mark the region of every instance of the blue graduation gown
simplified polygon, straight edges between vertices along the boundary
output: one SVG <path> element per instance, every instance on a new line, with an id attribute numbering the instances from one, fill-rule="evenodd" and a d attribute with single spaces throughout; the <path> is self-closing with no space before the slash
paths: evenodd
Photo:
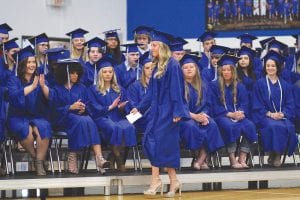
<path id="1" fill-rule="evenodd" d="M 199 123 L 192 119 L 185 121 L 180 121 L 180 136 L 181 140 L 187 149 L 192 150 L 197 150 L 204 145 L 209 152 L 213 152 L 224 146 L 224 143 L 221 136 L 220 132 L 216 123 L 212 118 L 209 118 L 209 124 L 205 126 L 200 125 Z M 191 84 L 187 84 L 189 92 L 188 91 L 189 97 L 189 101 L 188 101 L 190 113 L 191 112 L 196 114 L 201 113 L 205 113 L 208 115 L 210 115 L 211 98 L 210 93 L 208 86 L 205 82 L 202 82 L 202 99 L 199 105 L 197 105 L 197 101 L 198 95 L 196 90 Z"/>
<path id="2" fill-rule="evenodd" d="M 179 123 L 173 123 L 173 117 L 182 117 L 182 119 L 189 119 L 190 117 L 187 104 L 184 98 L 184 82 L 183 75 L 178 62 L 174 58 L 170 58 L 166 67 L 166 70 L 161 78 L 156 78 L 152 77 L 149 84 L 149 89 L 145 97 L 136 108 L 143 113 L 150 107 L 150 113 L 151 119 L 148 123 L 144 136 L 143 144 L 145 152 L 149 159 L 152 166 L 178 168 L 180 165 L 179 127 Z M 157 68 L 153 71 L 153 75 L 157 72 Z"/>
<path id="3" fill-rule="evenodd" d="M 210 82 L 214 80 L 216 76 L 216 80 L 217 78 L 217 73 L 216 73 L 217 71 L 215 67 L 210 67 L 212 68 L 206 68 L 202 70 L 201 75 L 202 79 L 208 82 Z"/>
<path id="4" fill-rule="evenodd" d="M 138 105 L 142 100 L 145 96 L 148 89 L 149 88 L 144 88 L 140 81 L 141 80 L 137 80 L 127 88 L 127 95 L 131 105 L 134 107 L 137 107 Z M 145 132 L 147 124 L 150 120 L 150 117 L 149 110 L 147 110 L 140 119 L 136 121 L 134 125 L 135 125 L 138 131 Z"/>
<path id="5" fill-rule="evenodd" d="M 88 111 L 88 107 L 85 113 L 81 114 L 78 113 L 78 110 L 74 110 L 70 111 L 69 109 L 72 104 L 80 99 L 86 106 L 87 104 L 87 97 L 86 88 L 82 83 L 78 83 L 73 85 L 71 89 L 69 90 L 62 85 L 58 85 L 50 90 L 49 99 L 54 106 L 58 114 L 56 123 L 56 127 L 58 127 L 65 131 L 68 135 L 68 146 L 71 151 L 76 151 L 82 149 L 83 147 L 87 147 L 91 145 L 100 144 L 100 138 L 97 127 L 87 111 Z"/>
<path id="6" fill-rule="evenodd" d="M 294 84 L 293 89 L 294 98 L 295 106 L 295 124 L 297 129 L 300 129 L 300 79 Z"/>
<path id="7" fill-rule="evenodd" d="M 275 151 L 282 154 L 285 150 L 289 137 L 290 141 L 288 149 L 288 154 L 291 155 L 294 151 L 296 147 L 298 141 L 295 132 L 295 128 L 292 122 L 290 122 L 294 119 L 295 113 L 295 108 L 294 103 L 293 96 L 290 85 L 280 78 L 280 82 L 282 87 L 283 96 L 282 94 L 282 106 L 281 110 L 284 114 L 286 119 L 280 120 L 275 120 L 266 116 L 267 111 L 275 112 L 272 102 L 269 97 L 268 89 L 266 79 L 265 77 L 257 81 L 255 85 L 253 99 L 253 118 L 261 132 L 261 136 L 264 150 L 266 152 L 271 151 Z M 278 80 L 274 85 L 268 80 L 270 84 L 271 96 L 277 111 L 279 112 L 280 104 L 280 90 Z"/>
<path id="8" fill-rule="evenodd" d="M 8 127 L 11 132 L 16 135 L 18 139 L 23 140 L 27 138 L 29 133 L 29 125 L 36 126 L 42 139 L 51 137 L 51 128 L 50 124 L 46 119 L 46 113 L 47 101 L 42 92 L 40 86 L 27 95 L 24 95 L 24 88 L 32 84 L 32 80 L 30 83 L 23 83 L 18 77 L 14 76 L 10 76 L 7 86 L 8 88 L 9 100 L 10 106 L 9 104 L 8 123 Z"/>
<path id="9" fill-rule="evenodd" d="M 201 54 L 201 58 L 198 63 L 199 69 L 201 71 L 206 68 L 208 68 L 209 64 L 209 59 L 203 51 Z"/>
<path id="10" fill-rule="evenodd" d="M 95 71 L 95 64 L 91 64 L 90 62 L 86 62 L 85 65 L 83 65 L 84 72 L 81 78 L 81 83 L 83 83 L 87 88 L 92 85 L 94 84 L 94 80 L 95 72 L 96 74 L 97 79 L 98 77 L 98 73 L 100 69 L 99 65 L 96 64 L 96 72 Z"/>
<path id="11" fill-rule="evenodd" d="M 5 137 L 5 124 L 7 113 L 7 111 L 6 113 L 8 103 L 7 100 L 9 100 L 5 97 L 7 97 L 7 83 L 10 76 L 13 75 L 12 71 L 8 70 L 5 66 L 4 58 L 2 55 L 0 58 L 0 142 L 4 141 Z"/>
<path id="12" fill-rule="evenodd" d="M 91 114 L 99 129 L 101 129 L 104 140 L 109 144 L 121 146 L 124 142 L 125 146 L 136 146 L 136 130 L 134 125 L 130 124 L 126 118 L 120 112 L 118 108 L 108 111 L 108 108 L 113 102 L 120 94 L 116 92 L 112 89 L 109 90 L 106 95 L 102 95 L 96 87 L 97 86 L 92 86 L 88 88 L 89 108 L 91 110 Z M 121 89 L 121 102 L 127 101 L 126 93 L 124 89 Z M 131 108 L 130 104 L 126 103 L 125 110 L 128 112 Z"/>
<path id="13" fill-rule="evenodd" d="M 138 80 L 141 74 L 140 66 L 137 66 L 136 69 L 134 69 L 130 68 L 127 72 L 127 69 L 124 61 L 123 63 L 117 66 L 116 66 L 115 70 L 118 82 L 119 85 L 125 89 L 126 89 L 133 83 L 137 80 Z"/>
<path id="14" fill-rule="evenodd" d="M 223 104 L 220 99 L 221 93 L 218 82 L 216 81 L 211 84 L 212 88 L 212 95 L 213 107 L 215 116 L 215 120 L 217 123 L 222 134 L 225 145 L 228 145 L 237 141 L 241 134 L 251 143 L 257 141 L 256 129 L 254 123 L 248 119 L 249 113 L 248 106 L 249 102 L 246 87 L 241 83 L 237 83 L 237 103 L 234 109 L 232 89 L 232 85 L 228 86 L 225 86 L 225 101 L 227 108 L 227 110 Z M 229 112 L 233 112 L 236 110 L 244 111 L 245 118 L 239 121 L 235 122 L 225 115 Z"/>

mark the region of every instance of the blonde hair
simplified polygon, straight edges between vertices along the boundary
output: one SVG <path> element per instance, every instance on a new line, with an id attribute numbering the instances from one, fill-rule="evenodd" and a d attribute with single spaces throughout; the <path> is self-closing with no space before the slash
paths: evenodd
<path id="1" fill-rule="evenodd" d="M 102 76 L 102 73 L 104 68 L 102 68 L 99 70 L 98 77 L 97 88 L 103 96 L 107 94 L 105 93 L 107 92 L 105 86 L 104 80 Z M 111 81 L 110 82 L 111 90 L 112 88 L 115 92 L 120 93 L 121 90 L 117 82 L 116 75 L 113 67 L 111 67 L 113 71 L 113 76 Z"/>
<path id="2" fill-rule="evenodd" d="M 45 59 L 46 59 L 44 54 L 43 54 L 37 50 L 37 51 L 36 59 L 37 67 L 39 67 L 43 64 L 44 61 L 45 63 Z M 43 62 L 42 61 L 43 59 Z"/>
<path id="3" fill-rule="evenodd" d="M 75 48 L 74 45 L 71 45 L 71 53 L 70 58 L 77 59 L 82 58 L 83 61 L 87 61 L 87 50 L 85 46 L 81 51 L 80 51 Z"/>
<path id="4" fill-rule="evenodd" d="M 158 42 L 159 46 L 159 53 L 158 58 L 154 58 L 153 61 L 153 70 L 156 66 L 158 68 L 157 72 L 154 74 L 154 78 L 161 78 L 166 70 L 166 67 L 171 56 L 171 52 L 168 46 L 168 45 L 165 44 L 161 42 Z"/>
<path id="5" fill-rule="evenodd" d="M 143 68 L 140 80 L 141 83 L 144 88 L 148 87 L 148 84 L 146 80 L 147 80 L 144 70 L 145 65 L 144 67 L 143 65 Z"/>
<path id="6" fill-rule="evenodd" d="M 232 89 L 233 101 L 235 105 L 237 102 L 237 85 L 238 81 L 237 79 L 236 70 L 234 66 L 230 65 L 230 67 L 232 75 L 232 81 L 233 87 Z M 221 95 L 220 99 L 223 104 L 225 103 L 225 81 L 223 77 L 222 76 L 222 67 L 219 67 L 218 72 L 218 80 L 220 88 L 221 94 Z"/>
<path id="7" fill-rule="evenodd" d="M 198 96 L 196 106 L 200 105 L 202 98 L 202 81 L 200 77 L 200 73 L 199 69 L 194 62 L 193 64 L 196 70 L 196 73 L 191 83 L 192 87 L 195 89 L 196 89 Z M 185 82 L 185 98 L 188 103 L 190 98 L 189 92 L 188 85 L 186 81 Z"/>

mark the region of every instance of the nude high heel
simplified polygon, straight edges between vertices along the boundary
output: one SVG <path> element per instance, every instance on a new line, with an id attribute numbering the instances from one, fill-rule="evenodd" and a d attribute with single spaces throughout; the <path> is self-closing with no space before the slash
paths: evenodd
<path id="1" fill-rule="evenodd" d="M 163 184 L 160 178 L 155 178 L 152 180 L 156 180 L 157 183 L 153 184 L 151 183 L 150 187 L 148 187 L 150 188 L 144 191 L 144 195 L 156 195 L 156 193 L 160 190 L 162 196 L 163 194 Z"/>
<path id="2" fill-rule="evenodd" d="M 176 179 L 170 181 L 175 183 L 173 183 L 174 185 L 174 187 L 172 191 L 171 192 L 171 187 L 170 185 L 170 190 L 166 195 L 165 193 L 165 197 L 169 198 L 173 198 L 175 195 L 178 189 L 179 195 L 180 197 L 181 195 L 181 188 L 182 184 Z"/>

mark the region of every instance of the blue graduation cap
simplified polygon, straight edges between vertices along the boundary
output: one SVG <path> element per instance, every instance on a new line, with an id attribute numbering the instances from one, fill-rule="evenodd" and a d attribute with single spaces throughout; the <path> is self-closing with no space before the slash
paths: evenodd
<path id="1" fill-rule="evenodd" d="M 271 41 L 270 40 L 268 47 L 268 49 L 273 48 L 274 48 L 278 49 L 282 51 L 288 47 L 287 45 L 275 39 Z"/>
<path id="2" fill-rule="evenodd" d="M 18 38 L 14 38 L 12 39 L 7 41 L 3 43 L 2 48 L 3 52 L 8 51 L 11 49 L 15 48 L 19 48 L 19 46 L 16 42 L 17 39 L 18 41 Z M 3 56 L 5 64 L 7 64 L 7 60 L 6 55 Z"/>
<path id="3" fill-rule="evenodd" d="M 208 31 L 204 32 L 201 36 L 200 34 L 199 38 L 196 40 L 199 41 L 203 42 L 207 40 L 213 39 L 218 35 L 216 33 Z"/>
<path id="4" fill-rule="evenodd" d="M 3 43 L 3 51 L 6 51 L 4 50 L 9 51 L 11 49 L 15 48 L 19 48 L 19 45 L 15 42 L 19 39 L 18 38 L 14 38 L 12 39 L 7 41 Z"/>
<path id="5" fill-rule="evenodd" d="M 169 46 L 171 41 L 173 40 L 173 36 L 171 34 L 155 30 L 154 29 L 151 33 L 152 42 L 153 41 L 159 41 Z"/>
<path id="6" fill-rule="evenodd" d="M 101 58 L 98 62 L 99 63 L 97 63 L 100 68 L 100 69 L 106 67 L 113 67 L 114 65 L 114 60 L 111 58 L 107 56 L 105 56 Z"/>
<path id="7" fill-rule="evenodd" d="M 8 34 L 8 32 L 14 30 L 6 23 L 4 23 L 0 25 L 0 33 L 4 34 Z"/>
<path id="8" fill-rule="evenodd" d="M 70 57 L 69 51 L 64 49 L 65 48 L 51 48 L 46 51 L 46 56 L 47 54 L 48 61 L 54 61 L 66 59 Z"/>
<path id="9" fill-rule="evenodd" d="M 142 34 L 149 35 L 152 30 L 155 28 L 151 27 L 150 27 L 142 25 L 137 27 L 132 31 L 135 35 L 138 34 Z"/>
<path id="10" fill-rule="evenodd" d="M 180 61 L 180 64 L 183 65 L 189 63 L 193 63 L 197 65 L 198 65 L 198 62 L 200 58 L 198 56 L 187 54 L 185 54 Z"/>
<path id="11" fill-rule="evenodd" d="M 228 53 L 230 50 L 230 48 L 224 46 L 216 45 L 212 45 L 211 49 L 210 50 L 211 54 L 218 55 L 222 55 Z"/>
<path id="12" fill-rule="evenodd" d="M 118 32 L 117 31 L 122 29 L 111 29 L 113 30 L 109 30 L 102 33 L 104 34 L 106 39 L 110 37 L 114 37 L 119 38 L 118 36 Z"/>
<path id="13" fill-rule="evenodd" d="M 142 67 L 147 63 L 152 62 L 152 59 L 150 57 L 150 52 L 149 51 L 145 53 L 141 56 L 140 55 L 139 62 L 140 63 Z"/>
<path id="14" fill-rule="evenodd" d="M 130 53 L 135 52 L 133 53 L 139 52 L 138 47 L 139 45 L 135 43 L 131 43 L 129 44 L 125 44 L 119 45 L 125 47 L 126 49 L 126 53 Z"/>
<path id="15" fill-rule="evenodd" d="M 176 37 L 172 42 L 171 40 L 170 49 L 172 51 L 181 51 L 185 50 L 183 48 L 184 45 L 188 43 L 187 41 L 180 37 Z"/>
<path id="16" fill-rule="evenodd" d="M 220 66 L 221 67 L 225 65 L 229 65 L 236 66 L 237 63 L 239 59 L 238 57 L 226 54 L 224 54 L 217 63 L 219 67 Z"/>
<path id="17" fill-rule="evenodd" d="M 249 34 L 248 33 L 244 33 L 244 34 L 239 35 L 237 38 L 241 40 L 241 43 L 248 43 L 252 44 L 252 41 L 257 39 L 257 37 Z"/>
<path id="18" fill-rule="evenodd" d="M 89 48 L 93 47 L 97 47 L 100 48 L 105 47 L 106 43 L 106 42 L 98 37 L 94 37 L 94 38 L 84 43 L 84 45 L 88 47 Z"/>
<path id="19" fill-rule="evenodd" d="M 259 41 L 263 49 L 268 49 L 268 45 L 270 41 L 271 42 L 273 40 L 275 40 L 275 37 L 271 37 L 267 38 L 263 40 Z"/>
<path id="20" fill-rule="evenodd" d="M 28 39 L 31 44 L 35 47 L 38 46 L 36 45 L 44 42 L 49 42 L 49 38 L 48 37 L 45 33 L 41 33 L 43 34 L 40 34 L 36 36 L 29 39 Z"/>
<path id="21" fill-rule="evenodd" d="M 18 64 L 27 58 L 32 57 L 34 57 L 35 56 L 35 52 L 33 48 L 30 45 L 22 49 L 13 55 L 15 60 L 16 60 L 15 74 L 17 77 Z"/>
<path id="22" fill-rule="evenodd" d="M 242 55 L 248 55 L 249 57 L 249 58 L 253 59 L 255 57 L 256 53 L 256 51 L 252 50 L 252 49 L 245 46 L 242 46 L 244 47 L 240 47 L 242 48 L 238 50 L 237 56 L 240 57 Z"/>
<path id="23" fill-rule="evenodd" d="M 279 65 L 282 65 L 284 61 L 284 56 L 283 56 L 275 51 L 271 50 L 263 57 L 264 63 L 266 63 L 266 61 L 270 59 L 275 61 L 279 63 Z"/>
<path id="24" fill-rule="evenodd" d="M 72 39 L 77 38 L 83 38 L 85 34 L 89 33 L 89 32 L 81 28 L 77 28 L 79 29 L 76 29 L 66 34 L 68 36 Z"/>

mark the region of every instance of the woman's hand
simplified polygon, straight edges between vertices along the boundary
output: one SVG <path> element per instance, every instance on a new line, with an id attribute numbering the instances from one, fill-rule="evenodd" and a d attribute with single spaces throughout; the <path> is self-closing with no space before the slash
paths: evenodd
<path id="1" fill-rule="evenodd" d="M 38 85 L 39 81 L 39 76 L 35 76 L 32 84 L 31 83 L 32 89 L 36 89 Z"/>
<path id="2" fill-rule="evenodd" d="M 181 119 L 181 117 L 174 117 L 173 120 L 174 123 L 176 123 L 180 121 Z"/>
<path id="3" fill-rule="evenodd" d="M 139 112 L 137 108 L 133 108 L 130 112 L 130 113 L 135 114 Z"/>
<path id="4" fill-rule="evenodd" d="M 109 111 L 117 107 L 119 104 L 121 96 L 118 96 L 109 107 L 108 109 Z"/>
<path id="5" fill-rule="evenodd" d="M 124 101 L 126 102 L 122 102 L 118 104 L 118 108 L 121 109 L 123 109 L 128 102 L 129 101 Z"/>
<path id="6" fill-rule="evenodd" d="M 81 102 L 81 99 L 79 99 L 79 100 L 75 102 L 70 106 L 69 110 L 79 110 L 79 114 L 80 113 L 84 112 L 82 111 L 85 110 L 85 104 Z"/>
<path id="7" fill-rule="evenodd" d="M 239 121 L 245 118 L 245 115 L 243 111 L 236 111 L 235 114 L 235 119 Z"/>
<path id="8" fill-rule="evenodd" d="M 46 86 L 45 82 L 45 78 L 44 74 L 40 74 L 39 79 L 39 84 L 42 88 Z"/>

